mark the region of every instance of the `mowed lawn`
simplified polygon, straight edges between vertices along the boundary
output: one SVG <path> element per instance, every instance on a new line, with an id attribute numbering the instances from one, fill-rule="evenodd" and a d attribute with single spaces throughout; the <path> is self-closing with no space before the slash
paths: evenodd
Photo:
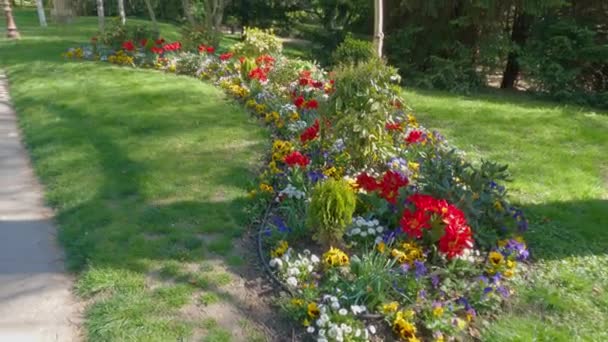
<path id="1" fill-rule="evenodd" d="M 59 55 L 76 42 L 86 42 L 96 31 L 96 18 L 80 18 L 70 26 L 40 29 L 34 12 L 17 11 L 16 20 L 24 38 L 18 42 L 0 41 L 0 66 L 8 73 L 12 97 L 36 172 L 45 186 L 47 202 L 55 209 L 60 241 L 65 248 L 69 269 L 78 272 L 76 292 L 87 300 L 85 331 L 90 341 L 170 341 L 200 339 L 207 341 L 229 341 L 234 335 L 231 331 L 236 324 L 250 336 L 260 336 L 243 314 L 241 320 L 225 326 L 215 321 L 213 306 L 221 310 L 224 302 L 233 311 L 244 309 L 226 288 L 239 279 L 241 270 L 249 265 L 239 241 L 246 228 L 246 197 L 268 139 L 266 131 L 238 104 L 226 98 L 218 88 L 192 78 L 88 62 L 67 62 Z M 164 36 L 175 36 L 175 29 L 168 25 L 162 25 Z M 198 316 L 200 307 L 208 307 L 208 316 Z"/>
<path id="2" fill-rule="evenodd" d="M 522 281 L 518 287 L 514 305 L 485 330 L 483 341 L 608 341 L 608 113 L 591 109 L 537 101 L 521 95 L 488 94 L 469 97 L 445 93 L 407 90 L 405 97 L 418 114 L 419 120 L 429 127 L 437 129 L 474 160 L 484 158 L 508 164 L 514 181 L 509 186 L 512 200 L 524 209 L 530 220 L 530 231 L 525 235 L 533 256 L 533 264 L 527 279 Z"/>

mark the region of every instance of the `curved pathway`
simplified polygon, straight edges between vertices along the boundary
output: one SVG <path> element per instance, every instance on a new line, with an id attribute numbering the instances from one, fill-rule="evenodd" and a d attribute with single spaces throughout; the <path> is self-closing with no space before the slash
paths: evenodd
<path id="1" fill-rule="evenodd" d="M 50 210 L 44 207 L 42 199 L 42 191 L 33 174 L 26 151 L 22 145 L 16 122 L 15 111 L 11 108 L 6 77 L 0 70 L 0 341 L 78 341 L 79 337 L 77 326 L 78 306 L 71 295 L 72 280 L 65 272 L 62 253 L 55 241 L 56 230 L 52 223 Z"/>

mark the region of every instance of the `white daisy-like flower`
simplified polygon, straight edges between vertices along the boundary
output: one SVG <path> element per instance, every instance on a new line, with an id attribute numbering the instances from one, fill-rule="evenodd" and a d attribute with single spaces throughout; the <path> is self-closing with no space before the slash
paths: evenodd
<path id="1" fill-rule="evenodd" d="M 376 332 L 376 327 L 374 325 L 370 325 L 368 328 L 368 329 L 371 334 L 375 334 Z"/>
<path id="2" fill-rule="evenodd" d="M 307 332 L 312 334 L 313 333 L 315 332 L 315 328 L 313 326 L 309 326 L 307 329 Z"/>
<path id="3" fill-rule="evenodd" d="M 298 284 L 298 282 L 296 278 L 292 276 L 290 277 L 288 277 L 286 281 L 288 285 L 293 286 L 291 287 L 296 287 Z"/>
<path id="4" fill-rule="evenodd" d="M 314 255 L 311 255 L 310 259 L 313 264 L 319 263 L 320 261 L 319 257 L 313 254 Z"/>
<path id="5" fill-rule="evenodd" d="M 347 315 L 348 313 L 349 312 L 345 309 L 343 308 L 339 310 L 338 313 L 343 316 Z"/>
<path id="6" fill-rule="evenodd" d="M 331 304 L 331 308 L 335 310 L 340 309 L 340 303 L 338 302 L 332 302 Z"/>

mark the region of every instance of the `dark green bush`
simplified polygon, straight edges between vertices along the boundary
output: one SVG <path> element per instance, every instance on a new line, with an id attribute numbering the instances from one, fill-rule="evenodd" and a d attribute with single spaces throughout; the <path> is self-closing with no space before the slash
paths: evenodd
<path id="1" fill-rule="evenodd" d="M 373 58 L 375 54 L 372 43 L 368 41 L 353 38 L 351 35 L 347 35 L 346 39 L 339 45 L 332 55 L 333 63 L 338 64 L 346 63 L 347 64 L 356 64 L 367 61 Z"/>
<path id="2" fill-rule="evenodd" d="M 527 77 L 538 92 L 553 99 L 571 101 L 581 104 L 595 105 L 608 108 L 608 44 L 600 44 L 599 34 L 590 28 L 570 20 L 543 20 L 532 29 L 533 35 L 528 42 L 523 52 L 522 59 L 522 64 Z"/>
<path id="3" fill-rule="evenodd" d="M 104 33 L 99 35 L 100 41 L 105 45 L 117 49 L 121 48 L 122 44 L 130 39 L 135 42 L 139 42 L 144 39 L 154 39 L 158 37 L 158 33 L 154 31 L 151 25 L 134 25 L 127 23 L 126 25 L 122 25 L 119 18 L 117 18 L 112 20 L 106 28 Z"/>
<path id="4" fill-rule="evenodd" d="M 185 25 L 181 30 L 181 36 L 182 50 L 187 51 L 198 51 L 199 45 L 203 45 L 207 46 L 218 47 L 220 43 L 222 36 L 221 32 L 214 31 L 203 26 L 195 26 Z"/>

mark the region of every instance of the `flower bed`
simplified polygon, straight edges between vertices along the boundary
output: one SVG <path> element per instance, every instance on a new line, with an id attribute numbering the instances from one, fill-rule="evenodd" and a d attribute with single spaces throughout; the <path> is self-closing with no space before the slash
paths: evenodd
<path id="1" fill-rule="evenodd" d="M 260 176 L 260 185 L 251 192 L 255 205 L 265 213 L 259 231 L 260 256 L 270 273 L 291 295 L 279 298 L 282 310 L 299 323 L 309 337 L 318 341 L 358 341 L 381 340 L 390 336 L 405 341 L 433 340 L 444 341 L 479 336 L 478 328 L 500 308 L 513 292 L 509 285 L 521 270 L 518 266 L 529 257 L 526 245 L 519 234 L 528 228 L 522 212 L 509 204 L 503 182 L 507 180 L 506 167 L 485 161 L 473 166 L 438 133 L 420 125 L 399 94 L 396 71 L 380 61 L 371 61 L 352 66 L 343 66 L 330 73 L 310 62 L 288 59 L 277 49 L 267 51 L 246 40 L 234 51 L 217 54 L 214 47 L 200 46 L 198 53 L 181 52 L 181 43 L 150 40 L 124 42 L 121 49 L 112 50 L 93 40 L 91 45 L 67 51 L 66 58 L 100 60 L 122 65 L 152 68 L 189 75 L 212 81 L 244 105 L 271 128 L 273 135 L 267 166 Z"/>

